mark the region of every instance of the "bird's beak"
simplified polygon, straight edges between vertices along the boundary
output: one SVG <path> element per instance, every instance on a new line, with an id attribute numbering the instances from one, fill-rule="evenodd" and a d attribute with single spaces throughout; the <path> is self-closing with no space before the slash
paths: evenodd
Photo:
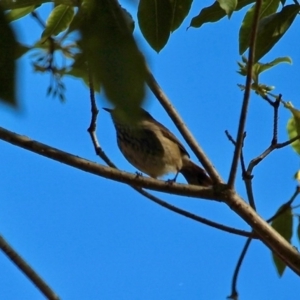
<path id="1" fill-rule="evenodd" d="M 103 108 L 104 110 L 110 113 L 114 110 L 113 109 L 107 108 Z"/>

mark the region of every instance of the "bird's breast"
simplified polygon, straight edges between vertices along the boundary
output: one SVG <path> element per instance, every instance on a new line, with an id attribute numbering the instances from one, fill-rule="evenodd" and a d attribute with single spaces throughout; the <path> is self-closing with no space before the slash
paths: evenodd
<path id="1" fill-rule="evenodd" d="M 156 178 L 164 175 L 168 173 L 176 173 L 182 168 L 182 154 L 177 144 L 162 135 L 160 131 L 153 128 L 145 128 L 141 127 L 137 128 L 132 126 L 118 126 L 117 131 L 117 140 L 119 148 L 127 160 L 138 169 L 152 177 Z"/>

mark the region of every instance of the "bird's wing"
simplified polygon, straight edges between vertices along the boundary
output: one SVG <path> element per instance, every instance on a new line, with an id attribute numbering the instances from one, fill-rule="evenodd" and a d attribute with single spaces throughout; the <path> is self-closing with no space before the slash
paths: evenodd
<path id="1" fill-rule="evenodd" d="M 151 116 L 146 110 L 142 109 L 141 110 L 142 112 L 146 118 L 150 119 L 155 123 L 156 123 L 161 130 L 161 131 L 163 135 L 164 136 L 169 139 L 175 143 L 179 146 L 181 152 L 189 157 L 191 157 L 190 156 L 185 148 L 172 132 L 169 131 L 166 127 Z"/>
<path id="2" fill-rule="evenodd" d="M 161 126 L 161 131 L 163 135 L 164 136 L 172 141 L 178 145 L 182 153 L 190 157 L 190 156 L 185 148 L 172 132 L 171 132 L 163 125 L 154 119 L 152 120 L 156 121 L 154 122 Z"/>

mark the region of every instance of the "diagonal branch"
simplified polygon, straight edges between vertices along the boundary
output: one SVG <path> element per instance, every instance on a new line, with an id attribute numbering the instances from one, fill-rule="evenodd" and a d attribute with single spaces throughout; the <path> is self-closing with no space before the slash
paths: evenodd
<path id="1" fill-rule="evenodd" d="M 257 31 L 262 0 L 257 0 L 256 2 L 254 14 L 253 19 L 251 35 L 249 46 L 249 50 L 247 70 L 247 74 L 245 88 L 244 97 L 240 116 L 239 123 L 238 131 L 236 141 L 236 145 L 233 158 L 230 172 L 228 182 L 228 186 L 233 189 L 239 160 L 243 143 L 243 136 L 245 129 L 247 115 L 248 107 L 250 100 L 250 96 L 252 77 L 252 69 L 254 61 L 256 41 Z"/>
<path id="2" fill-rule="evenodd" d="M 149 68 L 147 70 L 146 80 L 149 87 L 164 108 L 187 143 L 201 163 L 207 172 L 215 183 L 222 183 L 222 179 L 209 159 L 186 126 L 184 122 L 180 116 L 177 112 L 172 104 L 161 88 L 151 72 Z"/>
<path id="3" fill-rule="evenodd" d="M 169 184 L 164 181 L 155 179 L 148 177 L 144 177 L 118 170 L 114 168 L 104 166 L 82 158 L 33 140 L 25 136 L 20 135 L 0 127 L 0 139 L 7 142 L 43 156 L 76 168 L 86 172 L 123 183 L 127 184 L 131 184 L 137 187 L 142 187 L 153 190 L 179 195 L 212 200 L 220 201 L 221 199 L 214 198 L 214 194 L 211 187 L 204 187 L 193 185 L 175 183 Z"/>
<path id="4" fill-rule="evenodd" d="M 16 251 L 12 248 L 4 238 L 0 235 L 0 248 L 14 264 L 18 267 L 37 288 L 44 294 L 47 299 L 52 300 L 59 300 L 59 298 L 56 294 L 48 285 L 31 267 Z"/>
<path id="5" fill-rule="evenodd" d="M 253 233 L 237 229 L 224 225 L 218 223 L 207 219 L 189 212 L 172 205 L 152 195 L 140 188 L 134 188 L 133 186 L 134 189 L 152 201 L 161 206 L 167 209 L 176 213 L 203 224 L 223 231 L 241 236 L 248 237 L 253 236 Z M 257 236 L 253 237 L 253 238 L 257 239 Z"/>
<path id="6" fill-rule="evenodd" d="M 262 242 L 278 256 L 281 258 L 283 262 L 293 270 L 296 274 L 300 275 L 300 255 L 298 251 L 275 230 L 269 225 L 246 203 L 231 189 L 228 189 L 222 192 L 226 194 L 224 197 L 224 202 L 251 226 Z"/>
<path id="7" fill-rule="evenodd" d="M 237 299 L 238 298 L 238 294 L 236 286 L 237 286 L 237 281 L 240 269 L 248 249 L 253 238 L 253 237 L 250 236 L 247 240 L 245 244 L 241 253 L 235 269 L 232 281 L 231 295 L 227 298 L 233 299 Z M 281 206 L 281 210 L 275 213 L 272 217 L 267 220 L 268 223 L 270 223 L 275 219 L 284 213 L 292 204 L 299 194 L 300 192 L 300 187 L 298 186 L 297 186 L 295 191 L 289 200 Z M 254 236 L 254 231 L 253 234 Z"/>
<path id="8" fill-rule="evenodd" d="M 0 139 L 25 149 L 90 173 L 127 184 L 132 184 L 136 186 L 174 194 L 206 199 L 221 201 L 225 203 L 243 219 L 247 223 L 251 226 L 263 243 L 283 260 L 296 274 L 300 275 L 300 256 L 297 250 L 291 245 L 277 232 L 266 223 L 242 198 L 231 189 L 228 189 L 227 185 L 219 184 L 212 187 L 203 187 L 192 185 L 174 183 L 171 185 L 163 181 L 150 178 L 146 178 L 100 165 L 48 146 L 39 142 L 33 141 L 26 137 L 18 135 L 0 127 Z"/>

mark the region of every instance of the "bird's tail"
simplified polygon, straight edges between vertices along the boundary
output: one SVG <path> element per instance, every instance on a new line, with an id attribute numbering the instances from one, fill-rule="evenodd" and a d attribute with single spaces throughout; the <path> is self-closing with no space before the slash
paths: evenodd
<path id="1" fill-rule="evenodd" d="M 211 179 L 202 168 L 197 165 L 190 160 L 189 159 L 185 161 L 184 162 L 183 166 L 180 172 L 185 178 L 189 184 L 204 186 L 210 186 L 212 185 L 212 181 Z"/>

